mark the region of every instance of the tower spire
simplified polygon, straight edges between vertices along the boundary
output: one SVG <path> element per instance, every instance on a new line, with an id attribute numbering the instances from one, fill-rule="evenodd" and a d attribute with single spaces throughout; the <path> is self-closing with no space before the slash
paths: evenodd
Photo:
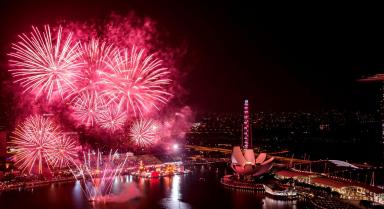
<path id="1" fill-rule="evenodd" d="M 252 141 L 250 131 L 249 113 L 249 106 L 247 98 L 244 102 L 244 113 L 243 130 L 243 149 L 247 149 L 252 148 Z"/>

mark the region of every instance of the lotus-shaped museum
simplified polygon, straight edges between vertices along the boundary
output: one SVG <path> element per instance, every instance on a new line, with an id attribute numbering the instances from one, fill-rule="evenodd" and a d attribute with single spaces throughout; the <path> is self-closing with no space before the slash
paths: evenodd
<path id="1" fill-rule="evenodd" d="M 242 151 L 239 146 L 234 146 L 233 149 L 231 159 L 231 166 L 234 171 L 238 174 L 244 176 L 252 175 L 253 176 L 259 176 L 268 172 L 272 167 L 272 161 L 275 159 L 272 157 L 267 160 L 267 154 L 265 153 L 260 153 L 255 159 L 255 154 L 253 150 L 254 149 L 245 149 Z"/>

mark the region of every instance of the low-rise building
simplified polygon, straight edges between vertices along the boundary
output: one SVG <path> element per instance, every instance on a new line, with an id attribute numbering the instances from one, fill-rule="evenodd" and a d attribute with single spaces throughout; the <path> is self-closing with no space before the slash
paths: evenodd
<path id="1" fill-rule="evenodd" d="M 356 200 L 366 200 L 373 201 L 379 203 L 384 204 L 384 189 L 357 182 L 345 180 L 344 179 L 325 176 L 318 173 L 304 172 L 293 170 L 282 170 L 275 173 L 277 178 L 282 179 L 293 179 L 298 182 L 304 183 L 310 185 L 326 188 L 329 188 L 333 191 L 339 193 L 341 198 L 345 199 Z"/>

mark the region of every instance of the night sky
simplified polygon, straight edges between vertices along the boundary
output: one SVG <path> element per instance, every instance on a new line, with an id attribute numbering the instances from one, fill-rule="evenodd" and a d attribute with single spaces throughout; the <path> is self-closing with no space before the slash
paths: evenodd
<path id="1" fill-rule="evenodd" d="M 377 5 L 262 5 L 237 2 L 233 3 L 184 1 L 100 1 L 1 1 L 0 22 L 1 26 L 0 41 L 1 53 L 0 58 L 2 71 L 6 71 L 7 59 L 6 55 L 11 43 L 19 33 L 28 32 L 31 25 L 54 24 L 58 19 L 81 20 L 105 17 L 113 11 L 123 14 L 133 10 L 140 16 L 147 16 L 153 19 L 176 40 L 184 40 L 189 46 L 184 62 L 187 66 L 179 70 L 186 75 L 181 82 L 187 93 L 181 98 L 183 104 L 190 105 L 195 111 L 238 111 L 244 98 L 250 98 L 252 108 L 258 111 L 312 111 L 336 109 L 341 110 L 374 110 L 377 106 L 378 85 L 355 82 L 362 76 L 382 71 L 384 60 L 384 14 Z M 6 78 L 6 73 L 2 72 L 2 79 Z"/>

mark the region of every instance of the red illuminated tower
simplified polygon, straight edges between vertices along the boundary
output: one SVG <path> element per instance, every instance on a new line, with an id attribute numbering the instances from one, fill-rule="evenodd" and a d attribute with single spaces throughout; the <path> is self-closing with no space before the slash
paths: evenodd
<path id="1" fill-rule="evenodd" d="M 245 100 L 244 103 L 244 114 L 242 135 L 242 143 L 243 149 L 251 149 L 252 147 L 251 126 L 250 128 L 250 124 L 249 109 L 249 107 L 248 100 Z"/>
<path id="2" fill-rule="evenodd" d="M 242 142 L 240 146 L 234 146 L 231 156 L 231 167 L 235 172 L 238 177 L 242 176 L 245 179 L 251 179 L 254 177 L 260 176 L 268 172 L 272 167 L 272 162 L 274 159 L 274 157 L 267 159 L 267 153 L 261 153 L 256 157 L 253 149 L 252 148 L 252 132 L 250 122 L 249 105 L 248 100 L 244 100 L 244 105 L 243 119 L 242 128 Z"/>
<path id="3" fill-rule="evenodd" d="M 382 155 L 384 158 L 384 74 L 377 74 L 364 78 L 360 79 L 357 81 L 366 82 L 376 82 L 381 83 L 381 97 L 379 110 L 381 117 L 381 128 L 382 126 L 381 135 L 381 142 L 383 145 L 383 151 Z"/>

